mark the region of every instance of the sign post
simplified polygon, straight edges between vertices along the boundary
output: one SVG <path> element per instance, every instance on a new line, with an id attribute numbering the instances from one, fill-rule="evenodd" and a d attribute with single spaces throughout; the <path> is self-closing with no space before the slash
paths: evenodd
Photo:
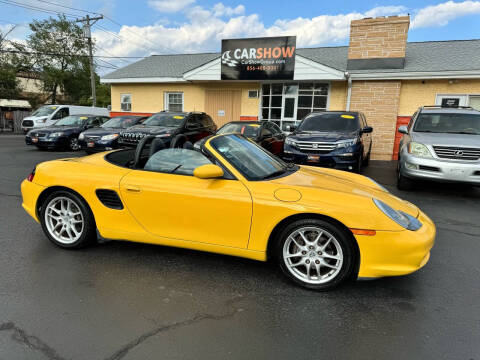
<path id="1" fill-rule="evenodd" d="M 293 80 L 294 74 L 296 42 L 296 36 L 285 36 L 283 37 L 251 38 L 245 39 L 230 39 L 222 40 L 221 75 L 221 80 Z"/>

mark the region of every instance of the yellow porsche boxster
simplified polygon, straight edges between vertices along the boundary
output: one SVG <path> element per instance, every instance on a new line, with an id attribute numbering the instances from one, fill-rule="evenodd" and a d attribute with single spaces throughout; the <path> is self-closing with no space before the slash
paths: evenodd
<path id="1" fill-rule="evenodd" d="M 188 142 L 183 149 L 165 148 L 161 138 L 148 136 L 141 140 L 136 150 L 121 150 L 84 157 L 50 161 L 39 164 L 22 184 L 23 207 L 42 227 L 47 237 L 56 245 L 69 249 L 83 247 L 99 239 L 123 240 L 180 247 L 237 256 L 264 261 L 271 259 L 276 261 L 286 276 L 303 287 L 319 290 L 331 289 L 347 279 L 402 275 L 414 272 L 427 264 L 435 236 L 435 227 L 432 221 L 415 206 L 394 196 L 370 178 L 347 172 L 285 163 L 241 135 L 229 134 L 211 137 L 197 150 Z"/>

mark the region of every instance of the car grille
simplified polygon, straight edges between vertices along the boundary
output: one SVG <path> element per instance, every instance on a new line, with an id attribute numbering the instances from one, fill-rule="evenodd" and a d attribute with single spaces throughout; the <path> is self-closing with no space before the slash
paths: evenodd
<path id="1" fill-rule="evenodd" d="M 100 136 L 85 136 L 85 141 L 87 142 L 96 141 L 100 139 Z"/>
<path id="2" fill-rule="evenodd" d="M 147 135 L 148 134 L 138 133 L 130 133 L 126 132 L 128 133 L 123 133 L 121 134 L 121 138 L 122 142 L 131 143 L 138 143 L 141 139 Z"/>
<path id="3" fill-rule="evenodd" d="M 314 142 L 300 141 L 296 141 L 297 145 L 297 147 L 301 150 L 308 152 L 321 153 L 329 153 L 334 150 L 336 149 L 336 144 L 327 142 Z"/>
<path id="4" fill-rule="evenodd" d="M 41 133 L 35 132 L 37 133 L 31 133 L 31 136 L 34 137 L 42 138 L 46 136 L 46 133 Z"/>
<path id="5" fill-rule="evenodd" d="M 434 151 L 439 158 L 453 159 L 464 160 L 470 160 L 474 161 L 480 159 L 480 148 L 453 147 L 437 146 L 433 146 Z"/>
<path id="6" fill-rule="evenodd" d="M 33 120 L 25 120 L 22 122 L 22 126 L 27 127 L 33 127 L 34 125 L 34 124 Z"/>

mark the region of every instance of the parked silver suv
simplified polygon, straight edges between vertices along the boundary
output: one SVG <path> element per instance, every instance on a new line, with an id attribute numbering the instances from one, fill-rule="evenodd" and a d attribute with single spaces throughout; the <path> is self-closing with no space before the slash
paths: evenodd
<path id="1" fill-rule="evenodd" d="M 457 107 L 423 106 L 413 116 L 408 126 L 400 126 L 398 132 L 405 134 L 400 142 L 399 159 L 397 169 L 397 187 L 402 190 L 407 190 L 413 187 L 415 179 L 420 179 L 450 182 L 462 182 L 480 186 L 480 112 L 468 107 Z"/>

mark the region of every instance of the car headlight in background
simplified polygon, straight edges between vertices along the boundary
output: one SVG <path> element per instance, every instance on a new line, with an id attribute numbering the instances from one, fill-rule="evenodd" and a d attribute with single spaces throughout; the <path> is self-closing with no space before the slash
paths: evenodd
<path id="1" fill-rule="evenodd" d="M 296 146 L 297 144 L 294 140 L 287 137 L 285 141 L 285 144 L 292 146 Z"/>
<path id="2" fill-rule="evenodd" d="M 80 132 L 78 139 L 80 140 L 84 140 L 85 136 L 83 132 L 81 134 Z"/>
<path id="3" fill-rule="evenodd" d="M 64 135 L 64 133 L 62 132 L 54 132 L 56 133 L 52 133 L 48 136 L 51 137 L 60 137 Z"/>
<path id="4" fill-rule="evenodd" d="M 422 157 L 431 158 L 432 156 L 428 148 L 423 144 L 415 142 L 410 142 L 408 146 L 408 153 L 409 153 L 416 156 Z"/>
<path id="5" fill-rule="evenodd" d="M 358 138 L 353 138 L 355 139 L 342 140 L 337 142 L 337 148 L 344 148 L 355 145 L 358 141 Z"/>
<path id="6" fill-rule="evenodd" d="M 377 199 L 373 199 L 373 201 L 378 208 L 387 216 L 395 222 L 404 228 L 410 230 L 414 231 L 419 229 L 423 225 L 420 221 L 412 216 L 404 212 L 395 210 L 385 203 Z"/>
<path id="7" fill-rule="evenodd" d="M 119 136 L 119 134 L 109 134 L 111 135 L 106 135 L 101 137 L 101 140 L 113 140 L 118 138 Z"/>

